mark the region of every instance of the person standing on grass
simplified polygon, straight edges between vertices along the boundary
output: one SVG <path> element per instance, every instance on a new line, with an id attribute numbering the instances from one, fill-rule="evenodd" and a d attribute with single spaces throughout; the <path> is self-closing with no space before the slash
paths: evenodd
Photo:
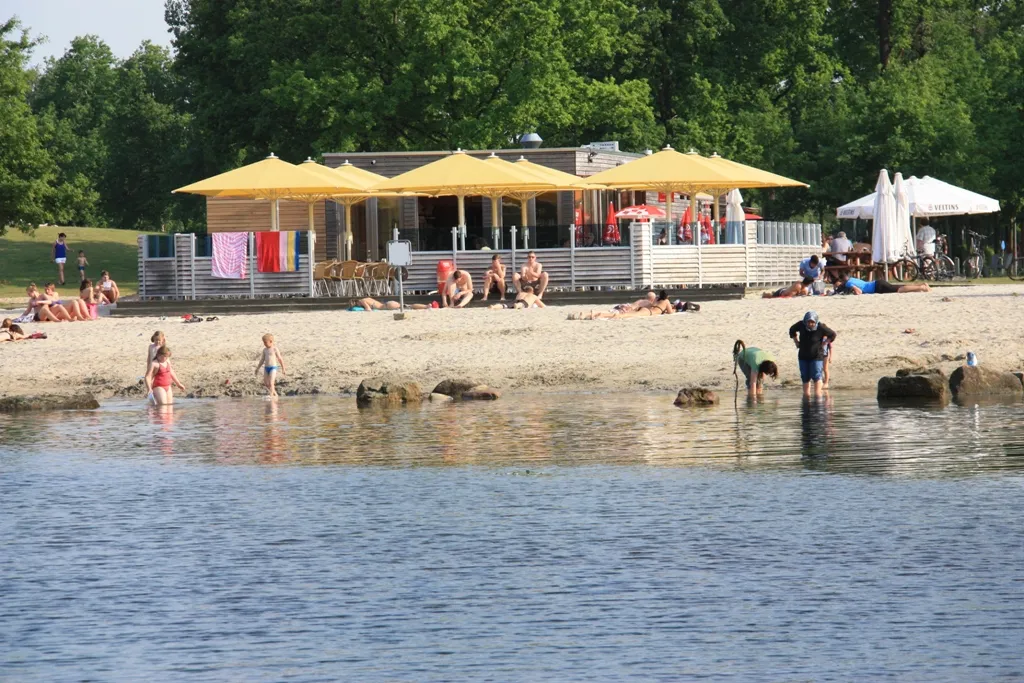
<path id="1" fill-rule="evenodd" d="M 814 383 L 814 394 L 821 397 L 824 372 L 825 351 L 825 339 L 830 344 L 834 343 L 837 333 L 819 321 L 818 313 L 812 311 L 807 311 L 802 320 L 791 326 L 789 334 L 798 349 L 798 359 L 804 396 L 808 398 L 811 394 L 811 384 Z"/>
<path id="2" fill-rule="evenodd" d="M 52 245 L 51 252 L 51 260 L 57 265 L 58 275 L 58 279 L 60 286 L 65 284 L 64 266 L 67 260 L 67 251 L 66 236 L 63 232 L 58 234 L 57 241 Z"/>
<path id="3" fill-rule="evenodd" d="M 80 275 L 80 282 L 84 282 L 86 279 L 86 267 L 89 265 L 85 254 L 84 250 L 79 250 L 77 260 L 78 264 L 78 268 Z"/>

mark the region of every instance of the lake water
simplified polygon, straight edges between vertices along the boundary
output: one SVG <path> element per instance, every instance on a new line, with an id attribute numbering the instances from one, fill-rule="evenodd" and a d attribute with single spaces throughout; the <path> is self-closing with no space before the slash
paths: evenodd
<path id="1" fill-rule="evenodd" d="M 881 410 L 869 396 L 845 394 L 806 404 L 794 393 L 779 392 L 757 406 L 731 402 L 705 411 L 674 409 L 669 396 L 507 396 L 499 402 L 359 412 L 351 398 L 183 401 L 169 414 L 134 403 L 111 403 L 91 413 L 0 417 L 0 679 L 14 681 L 646 680 L 857 681 L 976 681 L 1024 679 L 1024 431 L 1020 405 Z"/>

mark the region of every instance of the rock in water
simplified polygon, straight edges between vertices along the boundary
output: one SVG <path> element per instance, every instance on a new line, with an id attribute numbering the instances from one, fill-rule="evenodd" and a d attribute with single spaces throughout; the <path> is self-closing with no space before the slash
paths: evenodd
<path id="1" fill-rule="evenodd" d="M 1024 386 L 1013 372 L 1001 372 L 993 370 L 985 366 L 968 366 L 964 365 L 954 370 L 949 379 L 949 387 L 955 398 L 978 397 L 1024 397 Z"/>
<path id="2" fill-rule="evenodd" d="M 883 377 L 878 381 L 877 390 L 877 399 L 882 402 L 934 402 L 947 403 L 950 397 L 950 393 L 947 379 L 944 373 L 938 369 L 928 369 L 926 370 L 899 370 L 896 377 Z"/>
<path id="3" fill-rule="evenodd" d="M 718 395 L 711 390 L 698 387 L 684 388 L 679 391 L 673 405 L 680 406 L 702 406 L 715 405 L 719 403 Z"/>
<path id="4" fill-rule="evenodd" d="M 451 396 L 444 394 L 435 392 L 430 394 L 428 398 L 430 402 L 451 402 L 454 400 Z"/>
<path id="5" fill-rule="evenodd" d="M 462 400 L 496 400 L 501 397 L 499 392 L 485 385 L 477 385 L 466 391 L 461 394 Z"/>
<path id="6" fill-rule="evenodd" d="M 446 379 L 441 382 L 434 388 L 432 393 L 442 394 L 450 396 L 454 398 L 460 398 L 464 392 L 468 392 L 481 385 L 482 382 L 465 379 Z"/>
<path id="7" fill-rule="evenodd" d="M 419 385 L 414 382 L 403 380 L 374 378 L 361 381 L 356 393 L 357 405 L 361 407 L 370 406 L 400 405 L 410 403 L 420 403 L 423 396 Z"/>
<path id="8" fill-rule="evenodd" d="M 71 396 L 61 396 L 45 395 L 37 396 L 0 398 L 0 413 L 11 413 L 31 411 L 80 410 L 92 410 L 100 407 L 98 402 L 91 393 Z"/>

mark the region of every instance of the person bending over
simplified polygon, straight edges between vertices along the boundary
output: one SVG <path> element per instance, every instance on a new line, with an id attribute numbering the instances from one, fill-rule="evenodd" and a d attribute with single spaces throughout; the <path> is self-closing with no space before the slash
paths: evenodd
<path id="1" fill-rule="evenodd" d="M 441 293 L 441 306 L 444 308 L 450 307 L 463 308 L 472 300 L 473 294 L 473 283 L 468 271 L 460 270 L 455 270 L 449 276 Z"/>
<path id="2" fill-rule="evenodd" d="M 773 356 L 768 352 L 756 347 L 747 348 L 742 340 L 736 340 L 733 350 L 734 366 L 734 375 L 737 368 L 741 370 L 745 376 L 748 397 L 754 398 L 763 395 L 763 380 L 766 374 L 776 380 L 778 376 L 778 368 Z"/>
<path id="3" fill-rule="evenodd" d="M 841 278 L 836 290 L 855 295 L 868 294 L 880 294 L 929 292 L 931 287 L 926 283 L 920 283 L 904 285 L 895 285 L 885 280 L 878 280 L 869 282 L 844 274 Z"/>
<path id="4" fill-rule="evenodd" d="M 537 259 L 535 252 L 531 251 L 528 254 L 526 263 L 522 267 L 521 272 L 513 275 L 513 283 L 518 293 L 527 285 L 531 286 L 538 298 L 542 298 L 549 281 L 549 274 L 543 271 L 543 267 Z"/>
<path id="5" fill-rule="evenodd" d="M 825 352 L 825 339 L 830 343 L 834 343 L 836 336 L 836 332 L 820 322 L 817 313 L 809 310 L 800 321 L 791 326 L 789 333 L 798 350 L 798 359 L 804 396 L 809 397 L 811 393 L 811 384 L 815 384 L 815 394 L 821 397 Z"/>

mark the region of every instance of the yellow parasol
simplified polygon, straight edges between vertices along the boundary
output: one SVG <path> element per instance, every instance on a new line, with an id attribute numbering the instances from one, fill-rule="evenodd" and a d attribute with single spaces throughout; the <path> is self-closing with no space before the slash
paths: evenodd
<path id="1" fill-rule="evenodd" d="M 528 222 L 528 201 L 542 193 L 561 190 L 574 190 L 584 187 L 583 181 L 576 176 L 528 162 L 523 156 L 514 164 L 492 153 L 484 162 L 496 165 L 520 176 L 527 181 L 532 181 L 534 185 L 526 185 L 513 189 L 502 187 L 485 194 L 492 199 L 492 226 L 498 226 L 498 207 L 500 199 L 507 196 L 520 202 L 522 228 L 526 229 Z"/>
<path id="2" fill-rule="evenodd" d="M 458 215 L 459 227 L 465 227 L 465 196 L 492 196 L 506 194 L 519 190 L 539 189 L 544 192 L 555 188 L 553 183 L 542 181 L 514 169 L 508 169 L 505 165 L 490 163 L 470 156 L 460 149 L 449 155 L 423 166 L 377 184 L 373 189 L 379 191 L 410 192 L 434 196 L 452 195 L 458 197 Z"/>
<path id="3" fill-rule="evenodd" d="M 357 167 L 346 161 L 338 167 L 330 168 L 324 167 L 328 172 L 332 173 L 354 189 L 348 192 L 333 194 L 331 200 L 344 206 L 345 223 L 343 257 L 346 261 L 352 257 L 353 236 L 352 231 L 352 210 L 354 206 L 374 196 L 388 196 L 394 193 L 380 193 L 370 190 L 373 186 L 387 179 L 386 177 Z"/>
<path id="4" fill-rule="evenodd" d="M 173 193 L 187 193 L 222 198 L 243 198 L 273 200 L 274 204 L 271 214 L 271 231 L 279 230 L 277 204 L 278 200 L 315 197 L 319 199 L 343 189 L 339 181 L 309 168 L 294 165 L 283 161 L 271 154 L 264 160 L 223 173 L 174 190 Z M 312 203 L 309 214 L 309 230 L 313 231 Z"/>
<path id="5" fill-rule="evenodd" d="M 586 178 L 588 182 L 618 189 L 652 190 L 666 193 L 670 197 L 673 192 L 687 194 L 693 196 L 702 190 L 716 194 L 735 188 L 792 187 L 808 187 L 804 183 L 720 158 L 706 158 L 692 151 L 683 155 L 667 145 L 663 150 Z"/>

